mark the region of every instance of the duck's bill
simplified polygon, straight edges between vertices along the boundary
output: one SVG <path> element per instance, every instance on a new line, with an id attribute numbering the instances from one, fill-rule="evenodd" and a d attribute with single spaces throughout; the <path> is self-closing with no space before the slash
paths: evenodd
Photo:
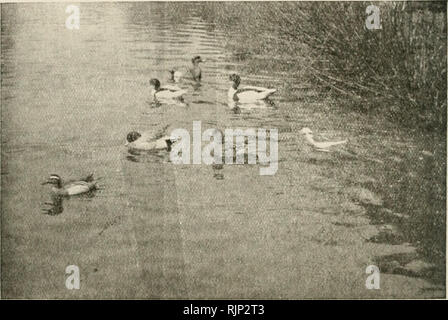
<path id="1" fill-rule="evenodd" d="M 41 185 L 49 184 L 51 182 L 48 180 L 46 181 L 41 183 Z"/>

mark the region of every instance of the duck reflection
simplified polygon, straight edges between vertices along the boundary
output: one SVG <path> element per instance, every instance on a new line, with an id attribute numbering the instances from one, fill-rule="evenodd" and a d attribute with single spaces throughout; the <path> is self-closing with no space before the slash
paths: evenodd
<path id="1" fill-rule="evenodd" d="M 52 195 L 51 198 L 52 202 L 45 202 L 46 207 L 42 208 L 42 213 L 50 215 L 57 215 L 62 213 L 64 209 L 63 206 L 63 196 L 57 195 Z"/>
<path id="2" fill-rule="evenodd" d="M 228 107 L 236 114 L 240 114 L 242 109 L 246 110 L 261 109 L 266 109 L 275 107 L 275 103 L 271 100 L 267 99 L 265 100 L 261 100 L 249 103 L 243 103 L 236 101 L 232 99 L 228 99 Z"/>

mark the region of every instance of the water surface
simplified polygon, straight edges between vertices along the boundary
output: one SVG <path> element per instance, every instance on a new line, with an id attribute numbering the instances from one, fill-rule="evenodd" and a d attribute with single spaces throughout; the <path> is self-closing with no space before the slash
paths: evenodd
<path id="1" fill-rule="evenodd" d="M 65 27 L 65 4 L 2 4 L 2 287 L 4 296 L 14 298 L 212 298 L 415 297 L 440 296 L 439 288 L 424 279 L 399 275 L 383 275 L 384 290 L 373 292 L 365 289 L 365 269 L 379 255 L 416 252 L 413 246 L 367 241 L 379 233 L 379 227 L 372 224 L 367 211 L 354 198 L 357 188 L 370 186 L 380 179 L 385 166 L 395 160 L 397 171 L 409 151 L 420 156 L 418 144 L 389 123 L 379 126 L 376 120 L 347 111 L 333 110 L 301 77 L 284 71 L 288 61 L 280 61 L 277 70 L 271 66 L 275 57 L 241 56 L 227 45 L 240 39 L 227 28 L 202 19 L 199 4 L 129 3 L 81 3 L 81 29 L 68 31 Z M 279 170 L 275 176 L 259 176 L 258 165 L 211 166 L 170 164 L 166 153 L 129 153 L 124 146 L 126 134 L 131 130 L 169 133 L 174 128 L 192 129 L 192 121 L 201 121 L 203 128 L 277 128 L 279 132 Z M 92 198 L 75 198 L 64 201 L 64 212 L 55 216 L 41 215 L 42 204 L 49 199 L 49 189 L 40 185 L 51 172 L 71 179 L 82 176 L 93 171 L 104 188 Z M 180 85 L 188 90 L 184 104 L 176 103 L 154 107 L 149 96 L 148 82 L 152 77 L 167 83 L 170 68 L 187 66 L 196 54 L 204 58 L 202 83 L 199 87 L 186 80 Z M 228 74 L 238 72 L 246 84 L 279 88 L 272 104 L 261 108 L 230 108 L 227 103 Z M 349 138 L 350 143 L 335 154 L 317 153 L 307 146 L 298 131 L 306 126 L 316 131 L 319 139 Z M 65 266 L 77 264 L 81 271 L 81 291 L 65 290 Z"/>

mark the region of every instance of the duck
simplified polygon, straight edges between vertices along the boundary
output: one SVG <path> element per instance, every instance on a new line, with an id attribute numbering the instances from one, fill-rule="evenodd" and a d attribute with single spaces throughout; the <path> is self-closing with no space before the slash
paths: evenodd
<path id="1" fill-rule="evenodd" d="M 246 86 L 241 88 L 239 87 L 241 80 L 240 76 L 236 74 L 232 74 L 228 77 L 233 83 L 228 92 L 228 96 L 229 100 L 232 100 L 241 103 L 253 103 L 258 101 L 267 99 L 271 95 L 277 91 L 276 89 L 271 89 L 260 87 L 250 86 Z"/>
<path id="2" fill-rule="evenodd" d="M 170 81 L 174 82 L 175 83 L 179 83 L 184 75 L 184 73 L 180 71 L 172 69 L 173 70 L 169 70 L 170 74 L 171 74 Z"/>
<path id="3" fill-rule="evenodd" d="M 193 81 L 200 82 L 202 77 L 202 71 L 199 65 L 201 63 L 206 62 L 200 57 L 202 56 L 196 56 L 191 59 L 192 65 L 188 67 L 179 68 L 183 70 L 182 71 L 177 69 L 177 70 L 173 68 L 173 69 L 169 70 L 171 76 L 170 77 L 170 81 L 174 82 L 175 83 L 179 83 L 181 80 L 185 75 L 185 73 L 190 73 L 192 77 Z"/>
<path id="4" fill-rule="evenodd" d="M 181 99 L 182 97 L 187 91 L 182 89 L 179 87 L 175 85 L 166 85 L 162 87 L 160 81 L 157 79 L 151 79 L 150 82 L 151 91 L 151 95 L 157 100 L 162 99 Z"/>
<path id="5" fill-rule="evenodd" d="M 199 65 L 200 63 L 204 62 L 200 56 L 196 56 L 192 58 L 192 65 L 189 70 L 192 76 L 194 81 L 200 82 L 202 77 L 202 73 L 201 69 Z"/>
<path id="6" fill-rule="evenodd" d="M 144 150 L 148 151 L 153 150 L 161 150 L 166 149 L 167 151 L 171 151 L 171 147 L 175 140 L 169 136 L 165 135 L 157 139 L 149 139 L 145 136 L 136 131 L 132 131 L 127 134 L 127 141 L 125 145 L 130 149 L 139 150 Z"/>
<path id="7" fill-rule="evenodd" d="M 47 180 L 41 184 L 43 185 L 48 184 L 52 184 L 52 193 L 53 197 L 56 196 L 60 196 L 58 197 L 77 195 L 89 192 L 97 189 L 97 182 L 94 181 L 93 174 L 91 174 L 86 177 L 79 180 L 70 180 L 64 183 L 59 175 L 55 174 L 51 174 Z"/>
<path id="8" fill-rule="evenodd" d="M 300 133 L 304 135 L 307 142 L 307 143 L 311 145 L 319 151 L 328 152 L 330 152 L 329 148 L 334 146 L 343 144 L 347 143 L 347 139 L 339 141 L 329 142 L 331 141 L 323 142 L 316 142 L 313 137 L 313 133 L 311 129 L 310 129 L 306 127 L 302 129 L 301 129 Z"/>

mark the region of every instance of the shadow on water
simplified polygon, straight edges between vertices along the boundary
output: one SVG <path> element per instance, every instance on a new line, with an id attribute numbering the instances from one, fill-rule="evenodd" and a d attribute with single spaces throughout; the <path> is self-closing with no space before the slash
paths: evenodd
<path id="1" fill-rule="evenodd" d="M 224 165 L 222 164 L 213 164 L 212 167 L 214 173 L 213 176 L 216 180 L 224 180 L 224 175 L 222 171 L 224 167 Z"/>
<path id="2" fill-rule="evenodd" d="M 267 100 L 260 100 L 250 103 L 241 103 L 231 100 L 228 101 L 228 107 L 232 110 L 240 110 L 242 109 L 247 110 L 268 109 L 276 109 L 276 105 L 275 102 L 269 99 L 265 99 Z"/>
<path id="3" fill-rule="evenodd" d="M 41 211 L 44 214 L 50 215 L 52 216 L 61 214 L 64 210 L 64 206 L 63 205 L 65 200 L 69 200 L 74 198 L 80 200 L 88 200 L 96 196 L 98 189 L 94 190 L 92 190 L 86 193 L 74 196 L 64 196 L 52 194 L 50 195 L 51 201 L 45 202 L 44 203 L 45 207 L 42 208 Z"/>
<path id="4" fill-rule="evenodd" d="M 129 148 L 128 151 L 127 149 L 128 154 L 126 157 L 127 160 L 131 162 L 138 163 L 143 163 L 147 162 L 152 163 L 164 163 L 168 161 L 169 159 L 169 154 L 166 149 L 158 150 L 141 150 Z"/>
<path id="5" fill-rule="evenodd" d="M 151 101 L 148 100 L 147 102 L 146 100 L 146 104 L 152 109 L 158 108 L 162 107 L 163 104 L 159 101 L 155 100 Z"/>

